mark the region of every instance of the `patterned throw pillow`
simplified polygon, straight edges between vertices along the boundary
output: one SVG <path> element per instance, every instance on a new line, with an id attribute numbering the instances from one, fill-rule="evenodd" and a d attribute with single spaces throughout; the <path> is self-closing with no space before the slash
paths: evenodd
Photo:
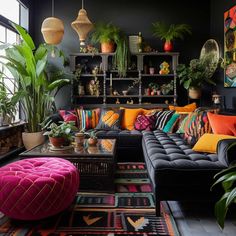
<path id="1" fill-rule="evenodd" d="M 76 126 L 77 124 L 77 118 L 75 110 L 59 110 L 59 113 L 65 122 L 67 122 L 74 121 Z"/>
<path id="2" fill-rule="evenodd" d="M 118 130 L 121 129 L 121 123 L 124 110 L 123 109 L 119 110 L 109 110 L 103 109 L 105 110 L 102 110 L 99 122 L 97 126 L 96 125 L 96 129 L 114 130 Z"/>
<path id="3" fill-rule="evenodd" d="M 162 130 L 170 119 L 174 113 L 174 111 L 161 111 L 159 112 L 158 112 L 155 114 L 156 120 L 155 128 L 157 129 L 161 129 Z"/>
<path id="4" fill-rule="evenodd" d="M 174 126 L 180 115 L 181 114 L 173 114 L 171 118 L 166 124 L 163 130 L 164 132 L 168 133 L 172 132 Z"/>
<path id="5" fill-rule="evenodd" d="M 184 138 L 187 143 L 191 145 L 195 145 L 195 144 L 203 134 L 208 133 L 212 133 L 212 131 L 209 120 L 208 119 L 207 112 L 205 111 L 202 111 L 198 112 L 194 112 L 190 115 L 189 116 L 188 122 L 185 126 L 184 131 Z"/>
<path id="6" fill-rule="evenodd" d="M 141 131 L 146 130 L 150 131 L 155 129 L 156 118 L 155 115 L 138 115 L 137 120 L 136 118 L 135 124 L 134 126 L 136 130 Z"/>
<path id="7" fill-rule="evenodd" d="M 80 109 L 77 109 L 78 123 L 78 127 L 80 130 L 84 129 L 82 130 L 94 129 L 97 125 L 99 121 L 100 113 L 100 108 L 90 110 L 86 110 L 82 108 L 78 108 Z"/>

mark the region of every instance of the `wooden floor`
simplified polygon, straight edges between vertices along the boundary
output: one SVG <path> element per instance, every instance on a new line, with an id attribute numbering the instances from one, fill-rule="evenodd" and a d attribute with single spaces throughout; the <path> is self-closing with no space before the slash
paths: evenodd
<path id="1" fill-rule="evenodd" d="M 174 217 L 181 236 L 219 236 L 223 235 L 228 236 L 236 236 L 236 208 L 232 209 L 227 216 L 223 232 L 219 227 L 215 219 L 214 212 L 214 203 L 201 202 L 195 203 L 197 202 L 182 202 L 172 201 L 167 203 L 168 204 Z"/>

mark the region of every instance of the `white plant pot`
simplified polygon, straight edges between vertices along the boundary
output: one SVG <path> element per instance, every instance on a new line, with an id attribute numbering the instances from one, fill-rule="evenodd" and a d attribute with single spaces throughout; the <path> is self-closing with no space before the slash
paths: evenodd
<path id="1" fill-rule="evenodd" d="M 28 150 L 33 148 L 43 143 L 44 143 L 45 139 L 45 137 L 43 135 L 43 131 L 39 132 L 32 133 L 24 132 L 22 133 L 22 137 L 23 143 L 26 149 Z"/>

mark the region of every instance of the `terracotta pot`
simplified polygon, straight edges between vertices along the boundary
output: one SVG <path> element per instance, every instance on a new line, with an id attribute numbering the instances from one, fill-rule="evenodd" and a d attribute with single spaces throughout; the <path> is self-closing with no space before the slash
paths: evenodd
<path id="1" fill-rule="evenodd" d="M 45 137 L 43 135 L 43 131 L 39 132 L 32 133 L 24 132 L 22 133 L 22 137 L 23 143 L 26 149 L 28 150 L 33 148 L 43 143 L 44 143 L 45 139 Z"/>
<path id="2" fill-rule="evenodd" d="M 188 94 L 189 98 L 194 99 L 199 99 L 201 96 L 201 90 L 202 89 L 198 88 L 191 87 L 190 89 L 189 87 Z"/>
<path id="3" fill-rule="evenodd" d="M 173 43 L 170 41 L 166 41 L 164 44 L 164 51 L 167 52 L 171 52 L 173 49 Z"/>
<path id="4" fill-rule="evenodd" d="M 49 137 L 49 140 L 51 144 L 55 147 L 62 147 L 64 145 L 65 141 L 66 140 L 62 137 Z"/>
<path id="5" fill-rule="evenodd" d="M 101 52 L 104 53 L 113 53 L 115 50 L 115 43 L 112 41 L 108 42 L 101 43 Z"/>
<path id="6" fill-rule="evenodd" d="M 98 141 L 97 138 L 89 138 L 88 141 L 88 145 L 93 146 L 95 146 L 96 145 Z"/>

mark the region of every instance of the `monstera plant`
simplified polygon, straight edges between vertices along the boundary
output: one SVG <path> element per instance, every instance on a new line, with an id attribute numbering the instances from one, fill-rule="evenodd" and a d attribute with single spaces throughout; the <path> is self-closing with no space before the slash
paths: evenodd
<path id="1" fill-rule="evenodd" d="M 17 97 L 20 104 L 26 120 L 26 129 L 27 133 L 23 133 L 23 141 L 27 149 L 30 148 L 43 142 L 43 136 L 40 125 L 48 115 L 54 102 L 54 95 L 58 89 L 70 81 L 71 80 L 56 77 L 52 78 L 46 73 L 47 63 L 48 65 L 49 50 L 48 46 L 40 45 L 37 49 L 30 35 L 20 26 L 13 23 L 12 25 L 20 35 L 22 39 L 19 45 L 11 44 L 2 45 L 0 49 L 5 50 L 5 56 L 0 56 L 0 62 L 4 67 L 10 71 L 18 89 L 18 90 L 14 96 Z M 26 139 L 33 142 L 31 144 L 27 143 Z M 33 137 L 30 133 L 34 133 Z"/>

